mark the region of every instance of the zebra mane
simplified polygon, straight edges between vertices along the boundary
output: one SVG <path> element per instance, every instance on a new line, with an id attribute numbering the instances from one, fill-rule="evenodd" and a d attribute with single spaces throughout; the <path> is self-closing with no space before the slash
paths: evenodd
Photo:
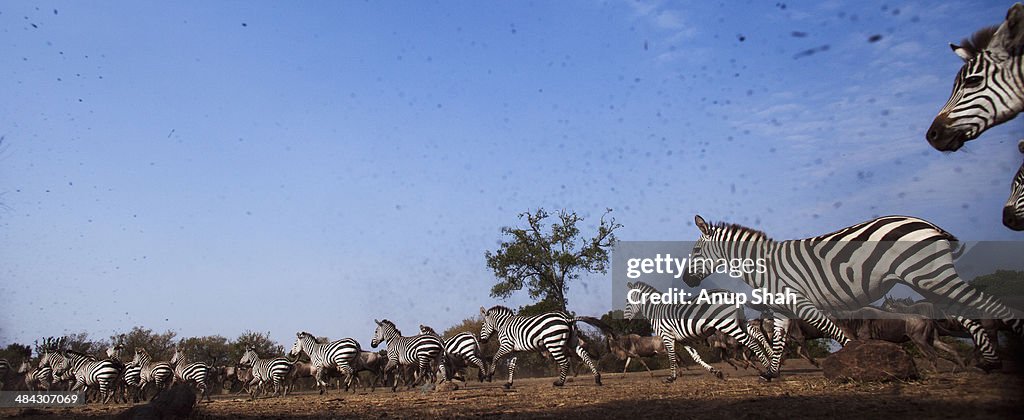
<path id="1" fill-rule="evenodd" d="M 486 311 L 488 314 L 493 313 L 506 312 L 511 314 L 515 314 L 515 311 L 507 307 L 500 305 L 495 305 Z"/>
<path id="2" fill-rule="evenodd" d="M 383 325 L 383 324 L 390 325 L 394 330 L 399 332 L 399 336 L 401 333 L 398 329 L 395 323 L 391 321 L 386 319 L 383 319 L 378 322 Z"/>
<path id="3" fill-rule="evenodd" d="M 999 27 L 999 25 L 988 26 L 977 31 L 969 37 L 965 38 L 961 41 L 960 47 L 967 51 L 972 58 L 988 47 L 993 38 L 993 36 Z"/>
<path id="4" fill-rule="evenodd" d="M 71 355 L 88 358 L 93 358 L 93 357 L 87 354 L 73 350 L 68 349 L 63 351 L 65 356 L 70 355 Z"/>
<path id="5" fill-rule="evenodd" d="M 639 282 L 634 282 L 633 285 L 632 289 L 640 290 L 644 292 L 658 292 L 658 290 L 652 286 L 646 283 L 637 281 Z"/>
<path id="6" fill-rule="evenodd" d="M 713 228 L 718 229 L 723 229 L 733 231 L 746 232 L 752 234 L 756 239 L 773 240 L 767 234 L 762 231 L 741 225 L 733 223 L 721 222 L 713 224 Z"/>

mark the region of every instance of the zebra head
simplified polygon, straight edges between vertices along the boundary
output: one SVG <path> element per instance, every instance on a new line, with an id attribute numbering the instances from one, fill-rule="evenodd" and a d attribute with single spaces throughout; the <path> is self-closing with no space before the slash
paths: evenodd
<path id="1" fill-rule="evenodd" d="M 29 362 L 28 358 L 24 358 L 21 363 L 15 373 L 24 374 L 28 372 L 32 369 L 31 363 Z"/>
<path id="2" fill-rule="evenodd" d="M 1024 109 L 1024 81 L 1021 77 L 1022 55 L 1024 48 L 1024 5 L 1017 3 L 1008 10 L 1006 21 L 999 26 L 982 29 L 958 45 L 950 44 L 952 51 L 965 62 L 956 77 L 951 95 L 934 120 L 926 135 L 927 141 L 938 151 L 956 151 L 967 141 L 973 140 L 990 127 L 1009 121 Z"/>
<path id="3" fill-rule="evenodd" d="M 485 343 L 487 342 L 492 334 L 497 331 L 502 321 L 513 315 L 513 312 L 508 308 L 501 306 L 495 306 L 487 310 L 482 307 L 480 309 L 483 320 L 482 323 L 480 335 L 480 342 Z"/>
<path id="4" fill-rule="evenodd" d="M 377 325 L 371 344 L 372 347 L 377 347 L 382 342 L 387 342 L 396 337 L 401 336 L 400 332 L 397 328 L 394 323 L 386 319 L 380 321 L 374 320 Z"/>
<path id="5" fill-rule="evenodd" d="M 1024 231 L 1024 164 L 1023 162 L 1012 182 L 1011 193 L 1004 206 L 1003 213 L 1003 224 L 1010 229 L 1017 231 Z M 1024 155 L 1024 140 L 1020 140 L 1018 147 L 1019 151 Z"/>
<path id="6" fill-rule="evenodd" d="M 71 367 L 71 361 L 67 350 L 49 354 L 51 358 L 48 364 L 52 369 L 55 376 L 63 376 Z"/>
<path id="7" fill-rule="evenodd" d="M 735 224 L 718 223 L 709 225 L 701 216 L 695 215 L 695 223 L 701 234 L 690 253 L 683 276 L 684 283 L 690 287 L 698 287 L 703 280 L 713 273 L 723 273 L 727 272 L 732 276 L 743 276 L 751 274 L 747 272 L 737 272 L 728 266 L 737 259 L 744 260 L 752 259 L 757 251 L 756 247 L 763 242 L 770 241 L 763 232 Z"/>
<path id="8" fill-rule="evenodd" d="M 316 342 L 315 337 L 311 334 L 307 332 L 303 331 L 296 334 L 297 338 L 289 352 L 289 356 L 295 357 L 299 356 L 304 350 Z"/>
<path id="9" fill-rule="evenodd" d="M 55 370 L 60 366 L 67 362 L 61 353 L 54 351 L 46 350 L 41 357 L 38 365 L 39 369 L 48 368 Z"/>
<path id="10" fill-rule="evenodd" d="M 170 360 L 170 364 L 172 365 L 176 365 L 180 362 L 184 362 L 184 356 L 180 351 L 179 347 L 175 345 L 174 350 L 174 352 L 171 359 Z"/>
<path id="11" fill-rule="evenodd" d="M 144 348 L 140 347 L 136 347 L 135 351 L 135 355 L 131 363 L 137 366 L 143 366 L 151 362 L 152 358 Z"/>
<path id="12" fill-rule="evenodd" d="M 124 346 L 123 344 L 118 344 L 110 347 L 106 350 L 106 354 L 109 358 L 120 361 L 122 352 L 123 352 Z"/>
<path id="13" fill-rule="evenodd" d="M 432 327 L 424 325 L 421 324 L 419 327 L 421 334 L 438 335 L 434 329 Z"/>
<path id="14" fill-rule="evenodd" d="M 654 287 L 642 282 L 631 283 L 627 282 L 626 284 L 627 290 L 627 300 L 626 305 L 623 311 L 623 318 L 629 320 L 633 320 L 639 315 L 643 315 L 643 310 L 641 301 L 639 299 L 640 295 L 659 292 Z"/>
<path id="15" fill-rule="evenodd" d="M 247 346 L 244 354 L 239 362 L 239 365 L 248 366 L 252 366 L 259 358 L 255 350 L 252 346 Z"/>

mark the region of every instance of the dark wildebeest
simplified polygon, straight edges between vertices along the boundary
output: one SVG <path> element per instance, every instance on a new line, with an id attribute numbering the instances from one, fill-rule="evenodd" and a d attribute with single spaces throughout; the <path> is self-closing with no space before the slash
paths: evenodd
<path id="1" fill-rule="evenodd" d="M 615 356 L 618 360 L 625 360 L 625 363 L 622 375 L 624 377 L 630 363 L 633 359 L 637 359 L 653 378 L 654 374 L 643 359 L 645 357 L 652 357 L 662 355 L 667 355 L 667 350 L 665 347 L 661 336 L 642 336 L 635 334 L 628 334 L 620 336 L 608 331 L 608 335 L 607 340 L 609 352 Z"/>
<path id="2" fill-rule="evenodd" d="M 787 332 L 790 342 L 794 343 L 796 355 L 806 360 L 814 366 L 820 368 L 820 364 L 810 353 L 808 349 L 807 340 L 827 338 L 824 333 L 810 323 L 800 319 L 792 319 Z M 762 319 L 750 320 L 748 330 L 756 332 L 751 334 L 756 338 L 763 339 L 767 333 L 769 337 L 774 327 L 774 320 L 770 317 Z M 785 356 L 781 360 L 785 362 Z"/>
<path id="3" fill-rule="evenodd" d="M 963 361 L 953 347 L 939 339 L 935 320 L 919 315 L 888 312 L 869 307 L 843 313 L 841 319 L 837 319 L 838 324 L 848 336 L 858 340 L 871 339 L 881 340 L 899 344 L 913 342 L 929 361 L 932 366 L 933 370 L 937 370 L 936 358 L 940 357 L 952 361 L 960 368 L 964 367 Z M 943 351 L 945 355 L 936 351 L 936 348 Z"/>
<path id="4" fill-rule="evenodd" d="M 374 391 L 378 383 L 382 386 L 386 386 L 385 380 L 384 369 L 387 365 L 388 359 L 386 355 L 386 350 L 382 350 L 378 352 L 362 351 L 359 356 L 354 362 L 353 369 L 354 380 L 361 382 L 358 376 L 359 372 L 366 371 L 370 372 L 371 377 L 370 382 L 371 392 Z"/>
<path id="5" fill-rule="evenodd" d="M 921 315 L 934 320 L 939 328 L 938 332 L 942 335 L 960 338 L 969 338 L 977 342 L 963 324 L 950 316 L 930 302 L 924 301 L 915 302 L 910 298 L 894 298 L 886 296 L 882 305 L 883 309 L 892 312 L 905 313 Z M 998 331 L 1012 332 L 1011 327 L 1000 319 L 976 319 L 972 321 L 981 327 L 993 346 L 998 345 Z M 976 346 L 970 358 L 975 359 L 980 357 L 982 350 Z M 997 349 L 990 349 L 994 354 Z"/>

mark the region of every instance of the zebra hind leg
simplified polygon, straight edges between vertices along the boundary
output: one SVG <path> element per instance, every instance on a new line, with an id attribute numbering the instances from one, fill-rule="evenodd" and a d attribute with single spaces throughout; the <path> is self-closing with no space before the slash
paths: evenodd
<path id="1" fill-rule="evenodd" d="M 724 379 L 724 374 L 718 369 L 708 364 L 702 359 L 697 351 L 692 347 L 684 344 L 684 348 L 695 362 L 707 370 L 712 374 L 719 379 Z"/>
<path id="2" fill-rule="evenodd" d="M 577 344 L 575 350 L 577 354 L 590 369 L 594 375 L 596 385 L 601 386 L 603 385 L 601 381 L 601 374 L 597 369 L 593 361 L 589 355 L 583 347 Z"/>

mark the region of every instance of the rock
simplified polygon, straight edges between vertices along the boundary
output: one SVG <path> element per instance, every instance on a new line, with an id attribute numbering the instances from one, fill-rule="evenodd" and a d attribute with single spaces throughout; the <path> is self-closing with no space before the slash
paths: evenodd
<path id="1" fill-rule="evenodd" d="M 191 415 L 196 401 L 196 397 L 195 393 L 189 385 L 179 383 L 166 390 L 162 391 L 154 400 L 147 404 L 139 406 L 133 407 L 118 416 L 119 419 L 126 419 L 137 420 L 189 418 Z"/>
<path id="2" fill-rule="evenodd" d="M 845 381 L 881 381 L 918 379 L 919 374 L 911 356 L 898 345 L 887 342 L 875 340 L 853 341 L 843 348 L 827 357 L 821 364 L 825 377 L 832 380 Z"/>

